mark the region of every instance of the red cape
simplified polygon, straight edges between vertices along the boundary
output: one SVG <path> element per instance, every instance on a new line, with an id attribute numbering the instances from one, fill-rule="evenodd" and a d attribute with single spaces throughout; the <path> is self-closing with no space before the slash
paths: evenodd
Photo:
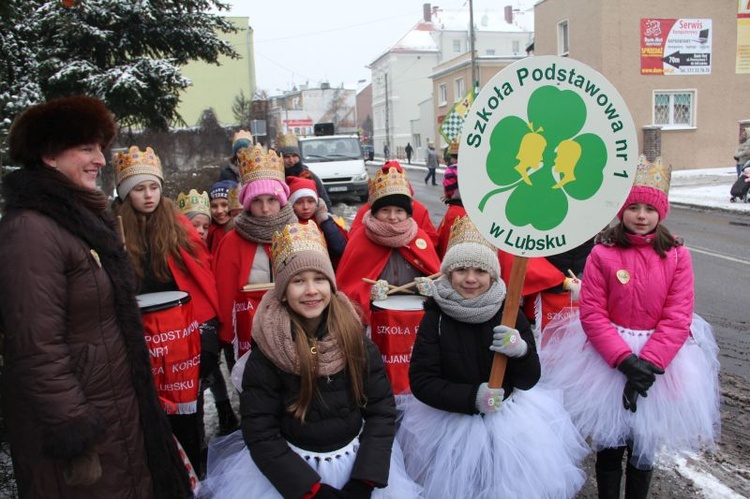
<path id="1" fill-rule="evenodd" d="M 212 255 L 215 256 L 221 241 L 232 229 L 227 229 L 229 222 L 224 225 L 219 225 L 212 223 L 209 227 L 206 243 Z"/>
<path id="2" fill-rule="evenodd" d="M 219 336 L 222 341 L 228 343 L 234 339 L 234 330 L 232 322 L 232 310 L 235 298 L 238 292 L 248 281 L 253 262 L 257 249 L 258 243 L 248 241 L 240 236 L 236 231 L 231 230 L 222 240 L 217 251 L 214 265 L 218 292 L 220 327 Z M 264 245 L 268 253 L 270 250 L 270 244 Z"/>
<path id="3" fill-rule="evenodd" d="M 190 294 L 197 321 L 201 324 L 218 316 L 219 308 L 216 282 L 212 269 L 212 258 L 196 230 L 184 215 L 180 215 L 177 220 L 183 224 L 189 237 L 195 256 L 190 255 L 185 249 L 179 248 L 185 267 L 184 271 L 177 265 L 171 256 L 168 260 L 169 268 L 179 289 Z"/>
<path id="4" fill-rule="evenodd" d="M 350 232 L 350 238 L 336 273 L 338 291 L 342 291 L 353 301 L 361 306 L 365 321 L 369 323 L 370 307 L 370 290 L 372 285 L 362 281 L 362 277 L 376 281 L 381 274 L 394 249 L 374 243 L 367 236 L 365 230 L 359 230 L 354 233 Z M 440 268 L 440 262 L 431 240 L 423 230 L 419 229 L 415 238 L 406 245 L 397 249 L 406 260 L 426 276 L 439 272 Z"/>

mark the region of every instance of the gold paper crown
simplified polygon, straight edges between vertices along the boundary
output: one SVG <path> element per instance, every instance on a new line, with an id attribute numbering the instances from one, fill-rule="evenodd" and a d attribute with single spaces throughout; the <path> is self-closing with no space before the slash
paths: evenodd
<path id="1" fill-rule="evenodd" d="M 154 152 L 151 147 L 146 147 L 146 151 L 142 151 L 136 146 L 131 146 L 126 153 L 121 152 L 117 153 L 114 163 L 116 179 L 118 185 L 125 179 L 134 175 L 141 174 L 146 174 L 153 175 L 163 180 L 162 166 L 159 158 Z"/>
<path id="2" fill-rule="evenodd" d="M 457 137 L 449 144 L 448 153 L 452 155 L 458 155 L 459 151 L 460 137 Z"/>
<path id="3" fill-rule="evenodd" d="M 411 190 L 405 172 L 399 170 L 391 166 L 386 173 L 381 168 L 376 172 L 374 178 L 368 180 L 368 203 L 372 206 L 373 203 L 379 199 L 389 195 L 402 194 L 412 199 Z"/>
<path id="4" fill-rule="evenodd" d="M 317 251 L 328 258 L 328 252 L 326 247 L 325 240 L 314 222 L 305 224 L 294 223 L 284 227 L 283 232 L 275 231 L 272 238 L 272 245 L 271 250 L 274 273 L 278 274 L 291 256 L 302 251 Z"/>
<path id="5" fill-rule="evenodd" d="M 241 181 L 243 185 L 259 179 L 274 180 L 284 183 L 285 177 L 283 161 L 272 148 L 267 153 L 259 143 L 252 148 L 242 148 L 237 153 L 237 161 L 241 176 Z"/>
<path id="6" fill-rule="evenodd" d="M 228 208 L 230 212 L 239 209 L 243 209 L 243 207 L 239 200 L 239 196 L 241 189 L 241 185 L 238 184 L 236 187 L 229 189 L 228 198 L 229 204 L 229 208 Z"/>
<path id="7" fill-rule="evenodd" d="M 276 147 L 279 149 L 283 147 L 298 147 L 298 140 L 296 136 L 292 133 L 288 133 L 286 134 L 282 134 L 277 136 L 276 143 Z"/>
<path id="8" fill-rule="evenodd" d="M 472 243 L 481 244 L 489 248 L 494 252 L 497 249 L 489 243 L 481 234 L 468 216 L 462 216 L 455 219 L 450 229 L 449 241 L 446 250 L 457 244 L 466 243 Z"/>
<path id="9" fill-rule="evenodd" d="M 207 215 L 210 219 L 211 216 L 209 196 L 207 192 L 198 193 L 196 189 L 191 189 L 187 195 L 183 193 L 179 193 L 177 200 L 177 203 L 179 208 L 183 214 L 187 215 L 191 213 L 198 213 Z"/>
<path id="10" fill-rule="evenodd" d="M 253 138 L 252 134 L 248 131 L 243 129 L 244 130 L 240 130 L 233 135 L 232 142 L 232 146 L 233 154 L 237 154 L 240 149 L 246 147 L 252 147 L 253 143 Z"/>
<path id="11" fill-rule="evenodd" d="M 653 163 L 650 163 L 644 155 L 640 155 L 636 169 L 634 182 L 634 186 L 640 186 L 653 188 L 663 192 L 664 194 L 668 195 L 671 181 L 671 172 L 672 168 L 671 164 L 666 166 L 662 165 L 661 157 L 657 157 Z"/>
<path id="12" fill-rule="evenodd" d="M 248 139 L 251 145 L 253 142 L 253 137 L 252 135 L 249 131 L 242 129 L 233 134 L 232 143 L 234 143 L 241 139 Z"/>

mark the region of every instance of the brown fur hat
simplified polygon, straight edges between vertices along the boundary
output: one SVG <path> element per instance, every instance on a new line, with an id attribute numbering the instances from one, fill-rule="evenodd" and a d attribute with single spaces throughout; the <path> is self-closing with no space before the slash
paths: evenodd
<path id="1" fill-rule="evenodd" d="M 30 107 L 15 119 L 9 132 L 9 152 L 12 159 L 23 166 L 40 166 L 42 156 L 53 156 L 71 147 L 92 143 L 98 143 L 105 149 L 115 136 L 116 126 L 113 115 L 102 101 L 88 96 L 73 96 L 60 98 Z"/>

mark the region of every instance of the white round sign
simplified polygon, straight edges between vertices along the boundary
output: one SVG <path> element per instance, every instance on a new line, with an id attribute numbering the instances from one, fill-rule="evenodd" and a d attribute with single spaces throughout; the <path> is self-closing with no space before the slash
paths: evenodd
<path id="1" fill-rule="evenodd" d="M 594 236 L 610 222 L 626 199 L 632 185 L 639 152 L 636 131 L 629 111 L 621 95 L 601 74 L 581 62 L 568 58 L 552 56 L 533 56 L 516 62 L 495 75 L 481 90 L 466 117 L 460 143 L 458 177 L 463 203 L 471 220 L 488 241 L 503 251 L 519 256 L 550 256 L 574 248 Z"/>

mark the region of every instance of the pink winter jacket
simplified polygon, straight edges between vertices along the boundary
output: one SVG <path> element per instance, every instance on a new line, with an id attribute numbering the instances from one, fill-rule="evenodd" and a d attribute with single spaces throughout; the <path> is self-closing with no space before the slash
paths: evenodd
<path id="1" fill-rule="evenodd" d="M 580 320 L 588 339 L 609 365 L 615 367 L 633 352 L 620 336 L 613 324 L 636 330 L 655 330 L 640 352 L 640 357 L 662 368 L 668 366 L 688 337 L 694 308 L 694 280 L 690 252 L 682 245 L 668 251 L 666 258 L 660 258 L 651 245 L 651 236 L 640 236 L 634 235 L 629 237 L 633 245 L 629 248 L 612 247 L 599 244 L 594 247 L 586 263 L 580 298 Z"/>

